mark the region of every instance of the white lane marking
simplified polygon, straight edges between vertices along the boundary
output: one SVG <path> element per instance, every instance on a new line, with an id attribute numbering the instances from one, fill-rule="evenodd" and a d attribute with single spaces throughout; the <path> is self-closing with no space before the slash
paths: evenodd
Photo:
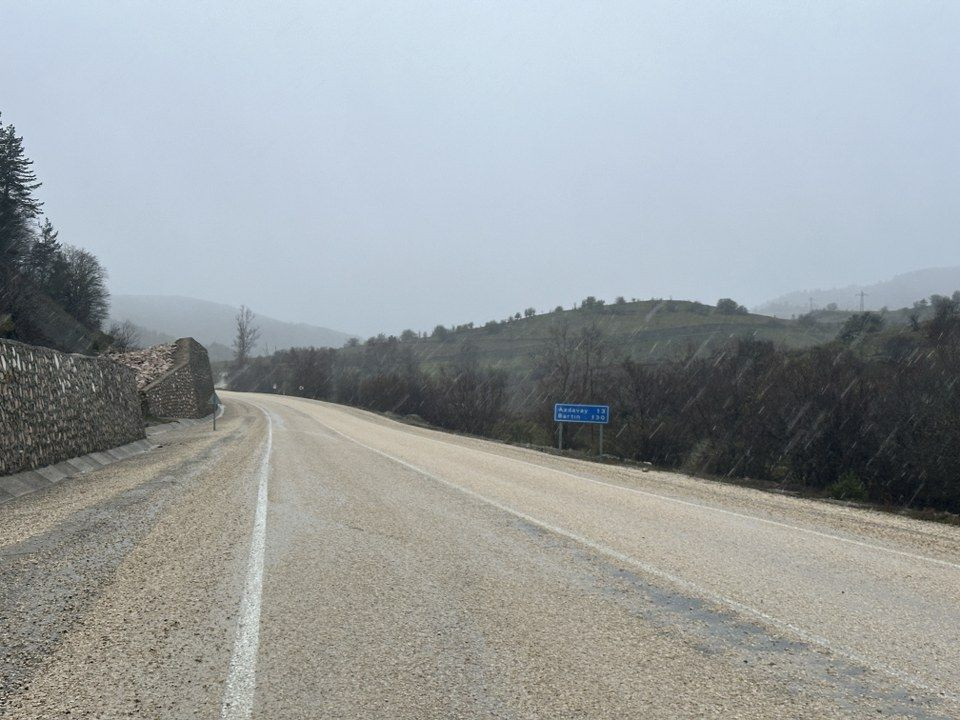
<path id="1" fill-rule="evenodd" d="M 714 592 L 673 574 L 576 533 L 529 515 L 436 475 L 430 472 L 362 442 L 321 422 L 316 422 L 353 443 L 432 480 L 553 533 L 567 538 L 626 564 L 632 565 L 647 574 L 669 583 L 685 591 L 759 620 L 785 633 L 793 636 L 811 645 L 815 645 L 875 672 L 909 684 L 916 688 L 955 702 L 960 702 L 960 696 L 928 685 L 904 672 L 876 662 L 852 650 L 836 645 L 824 637 L 810 633 L 791 623 L 772 616 L 760 610 L 718 593 Z"/>
<path id="2" fill-rule="evenodd" d="M 257 652 L 258 654 L 267 505 L 269 468 L 272 448 L 272 421 L 270 415 L 258 407 L 267 419 L 267 436 L 258 471 L 259 487 L 245 585 L 241 601 L 235 640 L 224 691 L 221 718 L 225 720 L 245 720 L 251 716 L 255 691 Z"/>
<path id="3" fill-rule="evenodd" d="M 591 477 L 474 447 L 471 447 L 434 438 L 419 436 L 427 440 L 459 449 L 468 450 L 547 471 L 554 472 L 576 479 L 607 487 L 673 503 L 778 527 L 860 547 L 889 553 L 912 559 L 936 564 L 960 571 L 960 564 L 945 560 L 908 552 L 790 524 L 721 508 L 715 506 L 682 499 L 596 479 Z"/>

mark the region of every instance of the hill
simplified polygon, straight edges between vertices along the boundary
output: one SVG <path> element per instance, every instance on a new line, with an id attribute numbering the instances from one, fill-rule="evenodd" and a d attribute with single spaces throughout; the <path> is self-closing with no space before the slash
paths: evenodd
<path id="1" fill-rule="evenodd" d="M 436 366 L 455 361 L 467 353 L 485 366 L 502 368 L 513 373 L 523 373 L 533 369 L 536 355 L 550 339 L 553 329 L 562 323 L 567 324 L 571 333 L 576 334 L 588 327 L 597 326 L 606 341 L 607 357 L 652 362 L 675 357 L 694 349 L 701 355 L 709 354 L 734 337 L 752 337 L 773 341 L 777 346 L 790 349 L 803 348 L 832 340 L 840 323 L 801 323 L 797 321 L 747 313 L 723 314 L 714 307 L 695 302 L 652 299 L 553 312 L 491 324 L 478 328 L 466 327 L 432 336 L 409 340 L 403 344 L 410 347 L 416 359 L 427 367 Z M 361 346 L 346 351 L 361 353 Z"/>
<path id="2" fill-rule="evenodd" d="M 231 306 L 188 297 L 153 295 L 114 295 L 111 299 L 110 319 L 114 321 L 128 320 L 138 327 L 146 344 L 156 340 L 162 342 L 175 337 L 192 336 L 208 348 L 212 359 L 230 359 L 229 351 L 235 332 L 235 317 L 239 309 Z M 262 333 L 255 352 L 261 353 L 292 347 L 310 346 L 323 347 L 340 347 L 350 338 L 349 334 L 323 327 L 300 323 L 291 323 L 258 314 L 255 323 Z"/>
<path id="3" fill-rule="evenodd" d="M 893 308 L 909 307 L 916 301 L 934 294 L 949 295 L 960 288 L 960 267 L 928 268 L 898 275 L 891 279 L 870 285 L 851 285 L 841 288 L 795 291 L 763 303 L 755 308 L 755 312 L 785 318 L 809 312 L 811 298 L 815 309 L 821 309 L 834 302 L 840 310 L 854 310 L 859 308 L 859 292 L 865 292 L 864 304 L 865 310 L 879 310 L 884 307 Z"/>

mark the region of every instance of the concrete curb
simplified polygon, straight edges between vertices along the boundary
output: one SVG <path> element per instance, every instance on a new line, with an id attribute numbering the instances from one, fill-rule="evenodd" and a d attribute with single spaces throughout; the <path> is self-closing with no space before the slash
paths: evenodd
<path id="1" fill-rule="evenodd" d="M 0 477 L 0 504 L 5 502 L 57 484 L 65 479 L 79 475 L 146 452 L 159 446 L 151 440 L 171 430 L 189 427 L 212 420 L 212 416 L 199 419 L 181 419 L 173 422 L 150 426 L 145 429 L 146 438 L 103 451 L 99 451 L 62 461 L 58 463 L 31 470 Z"/>

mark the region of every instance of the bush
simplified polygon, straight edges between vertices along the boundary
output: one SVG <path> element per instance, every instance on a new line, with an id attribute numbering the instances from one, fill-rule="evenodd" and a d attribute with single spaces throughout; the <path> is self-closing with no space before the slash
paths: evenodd
<path id="1" fill-rule="evenodd" d="M 840 500 L 845 500 L 863 502 L 868 499 L 868 491 L 862 480 L 853 471 L 846 471 L 837 480 L 826 488 L 827 494 L 831 497 Z"/>

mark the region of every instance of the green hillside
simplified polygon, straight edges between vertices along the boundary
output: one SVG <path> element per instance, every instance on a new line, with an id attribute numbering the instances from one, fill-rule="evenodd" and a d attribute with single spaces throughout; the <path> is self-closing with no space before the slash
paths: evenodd
<path id="1" fill-rule="evenodd" d="M 803 348 L 831 340 L 842 322 L 805 323 L 743 312 L 723 313 L 714 307 L 695 302 L 653 299 L 559 311 L 493 323 L 480 327 L 464 327 L 427 337 L 411 339 L 403 343 L 411 349 L 418 360 L 428 367 L 448 363 L 468 353 L 484 366 L 501 368 L 513 372 L 523 372 L 532 368 L 535 356 L 549 339 L 554 328 L 565 322 L 573 334 L 594 325 L 602 333 L 606 343 L 606 357 L 613 359 L 629 357 L 639 361 L 655 361 L 672 358 L 694 349 L 701 355 L 709 354 L 732 338 L 749 337 L 769 340 L 784 348 Z"/>

